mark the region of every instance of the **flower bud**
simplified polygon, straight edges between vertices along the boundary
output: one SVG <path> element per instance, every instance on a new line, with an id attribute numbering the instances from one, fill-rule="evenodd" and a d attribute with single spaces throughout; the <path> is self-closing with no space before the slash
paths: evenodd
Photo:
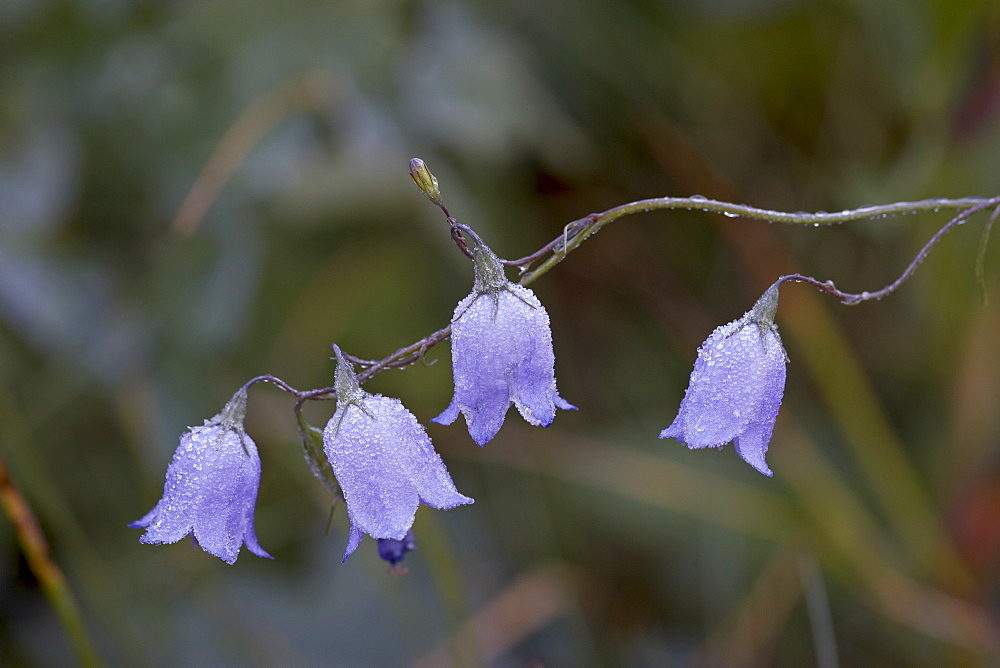
<path id="1" fill-rule="evenodd" d="M 409 167 L 410 175 L 414 182 L 431 202 L 439 206 L 442 204 L 442 200 L 437 180 L 429 170 L 424 161 L 418 158 L 414 158 L 410 160 Z"/>

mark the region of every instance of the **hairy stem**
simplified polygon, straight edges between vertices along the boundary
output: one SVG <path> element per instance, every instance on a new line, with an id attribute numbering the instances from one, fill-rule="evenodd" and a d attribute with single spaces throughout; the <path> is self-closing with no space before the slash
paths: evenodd
<path id="1" fill-rule="evenodd" d="M 607 224 L 628 215 L 659 210 L 685 209 L 719 213 L 727 216 L 798 225 L 823 225 L 929 211 L 969 209 L 978 206 L 989 208 L 991 200 L 979 197 L 970 197 L 954 199 L 935 198 L 911 202 L 899 202 L 887 205 L 869 206 L 836 212 L 782 212 L 691 196 L 685 198 L 667 197 L 642 200 L 615 207 L 601 213 L 592 214 L 566 225 L 563 234 L 535 253 L 518 260 L 504 262 L 509 266 L 521 266 L 523 272 L 531 264 L 551 251 L 551 256 L 535 269 L 523 274 L 520 285 L 528 285 L 550 270 L 586 240 Z"/>
<path id="2" fill-rule="evenodd" d="M 665 197 L 642 200 L 615 207 L 600 213 L 593 213 L 566 225 L 563 233 L 531 254 L 515 260 L 501 260 L 502 265 L 519 267 L 522 273 L 519 284 L 527 286 L 549 271 L 591 236 L 608 224 L 627 215 L 658 210 L 688 209 L 722 214 L 727 216 L 799 225 L 823 225 L 906 214 L 945 210 L 961 211 L 935 233 L 895 281 L 875 292 L 847 293 L 837 288 L 833 281 L 823 281 L 799 274 L 781 276 L 778 282 L 795 281 L 808 283 L 850 305 L 873 299 L 879 299 L 893 292 L 911 276 L 930 251 L 946 233 L 978 212 L 1000 206 L 1000 198 L 969 197 L 953 199 L 937 198 L 864 207 L 836 212 L 782 212 L 704 198 L 696 195 L 691 197 Z M 404 367 L 421 360 L 429 348 L 450 337 L 451 324 L 379 360 L 367 360 L 344 354 L 347 361 L 365 368 L 357 377 L 358 383 L 363 383 L 384 369 Z M 261 382 L 268 382 L 297 397 L 297 410 L 305 401 L 328 399 L 336 394 L 336 387 L 329 387 L 300 391 L 271 375 L 263 375 L 248 381 L 245 387 Z M 465 240 L 466 235 L 481 243 L 470 227 L 456 222 L 441 199 L 435 179 L 432 200 L 443 212 L 449 224 L 453 240 L 465 255 L 474 257 Z M 539 266 L 529 271 L 529 266 L 547 257 Z"/>
<path id="3" fill-rule="evenodd" d="M 911 277 L 920 263 L 925 259 L 931 250 L 941 239 L 949 231 L 966 220 L 977 212 L 990 208 L 1000 206 L 1000 197 L 986 200 L 956 215 L 938 230 L 925 244 L 904 270 L 898 278 L 881 289 L 872 292 L 864 291 L 860 293 L 847 293 L 838 289 L 832 280 L 823 281 L 799 274 L 786 275 L 779 278 L 777 282 L 793 281 L 807 283 L 826 293 L 830 294 L 838 298 L 844 305 L 855 305 L 865 301 L 880 299 L 892 293 Z"/>

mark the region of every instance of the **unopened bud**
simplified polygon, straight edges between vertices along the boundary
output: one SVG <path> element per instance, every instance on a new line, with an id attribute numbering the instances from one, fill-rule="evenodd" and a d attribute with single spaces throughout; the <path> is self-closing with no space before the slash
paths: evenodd
<path id="1" fill-rule="evenodd" d="M 418 158 L 412 158 L 409 164 L 409 170 L 411 177 L 420 190 L 427 196 L 430 201 L 439 206 L 442 204 L 441 196 L 437 180 L 429 170 L 424 161 Z"/>

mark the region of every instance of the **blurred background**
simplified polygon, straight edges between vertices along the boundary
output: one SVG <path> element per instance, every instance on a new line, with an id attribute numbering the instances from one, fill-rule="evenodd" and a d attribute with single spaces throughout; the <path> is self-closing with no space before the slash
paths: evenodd
<path id="1" fill-rule="evenodd" d="M 777 317 L 789 356 L 787 391 L 770 449 L 771 480 L 752 470 L 732 449 L 695 451 L 656 436 L 675 416 L 698 346 L 716 326 L 739 317 L 780 273 L 806 272 L 851 291 L 874 290 L 893 280 L 948 214 L 915 215 L 819 228 L 796 228 L 690 212 L 653 212 L 616 221 L 533 286 L 552 318 L 560 393 L 581 410 L 560 413 L 550 429 L 530 428 L 515 414 L 486 449 L 475 447 L 462 424 L 427 429 L 471 507 L 418 511 L 408 577 L 391 576 L 370 539 L 342 566 L 347 516 L 339 506 L 326 533 L 331 498 L 303 461 L 289 396 L 263 384 L 251 391 L 247 425 L 264 462 L 256 530 L 273 563 L 245 552 L 234 567 L 186 544 L 148 546 L 127 525 L 154 506 L 180 433 L 213 414 L 251 376 L 270 372 L 302 390 L 331 383 L 330 342 L 360 357 L 379 358 L 445 325 L 472 282 L 470 263 L 451 244 L 446 223 L 409 180 L 407 159 L 422 156 L 439 179 L 450 211 L 509 259 L 528 254 L 586 214 L 645 197 L 696 194 L 782 210 L 834 210 L 901 200 L 1000 194 L 1000 4 L 989 0 L 767 0 L 508 2 L 242 0 L 3 0 L 0 4 L 0 451 L 10 481 L 36 516 L 99 661 L 113 665 L 980 665 L 1000 657 L 1000 255 L 996 241 L 985 250 L 985 301 L 974 277 L 983 215 L 949 234 L 904 288 L 890 299 L 847 308 L 803 285 L 786 285 Z M 66 665 L 78 656 L 17 541 L 9 497 L 0 525 L 0 665 Z M 365 389 L 401 398 L 425 425 L 452 397 L 447 343 L 430 350 L 432 364 L 379 374 Z M 333 405 L 316 402 L 306 415 L 322 427 Z"/>

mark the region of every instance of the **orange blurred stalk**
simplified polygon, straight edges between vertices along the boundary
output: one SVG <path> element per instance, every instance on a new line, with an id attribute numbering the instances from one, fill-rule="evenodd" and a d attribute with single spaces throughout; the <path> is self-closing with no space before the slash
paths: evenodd
<path id="1" fill-rule="evenodd" d="M 75 599 L 60 568 L 51 557 L 48 544 L 27 501 L 21 494 L 8 474 L 2 455 L 0 455 L 0 502 L 11 521 L 28 564 L 68 635 L 80 662 L 84 666 L 97 666 L 101 665 L 90 641 Z"/>

